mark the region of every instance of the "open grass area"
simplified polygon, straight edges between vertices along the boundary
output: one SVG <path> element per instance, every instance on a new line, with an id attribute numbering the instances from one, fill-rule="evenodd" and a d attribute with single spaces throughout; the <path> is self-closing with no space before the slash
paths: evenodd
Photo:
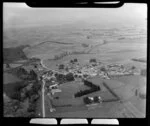
<path id="1" fill-rule="evenodd" d="M 12 83 L 19 82 L 22 81 L 16 76 L 12 74 L 8 73 L 5 72 L 3 75 L 3 82 L 4 86 L 6 84 Z"/>
<path id="2" fill-rule="evenodd" d="M 82 89 L 82 90 L 84 89 L 88 89 L 90 88 L 86 86 L 81 83 L 77 82 L 74 81 L 74 82 L 62 84 L 59 88 L 63 91 L 62 92 L 56 93 L 55 92 L 54 98 L 57 97 L 59 97 L 59 99 L 54 99 L 53 98 L 52 103 L 56 108 L 59 107 L 63 108 L 66 107 L 72 107 L 81 106 L 85 106 L 84 102 L 83 101 L 83 97 L 86 97 L 84 96 L 77 98 L 75 98 L 74 95 L 75 93 Z M 100 89 L 102 90 L 98 91 L 85 95 L 88 96 L 101 96 L 104 102 L 110 102 L 108 101 L 114 102 L 112 101 L 117 101 L 116 97 L 102 84 L 102 79 L 100 84 L 99 82 L 99 86 L 102 88 Z M 58 110 L 59 112 L 59 109 Z"/>
<path id="3" fill-rule="evenodd" d="M 58 101 L 57 99 L 55 100 L 54 98 L 53 103 L 54 105 L 58 106 L 70 104 L 72 105 L 83 104 L 83 102 L 81 98 L 74 98 L 74 94 L 80 90 L 83 90 L 88 89 L 90 88 L 84 85 L 82 84 L 84 83 L 78 82 L 74 82 L 76 81 L 72 82 L 65 83 L 59 86 L 59 87 L 62 91 L 63 92 L 55 93 L 54 97 L 59 97 Z"/>
<path id="4" fill-rule="evenodd" d="M 145 105 L 146 101 L 145 100 L 141 100 L 137 97 L 135 97 L 135 89 L 139 87 L 144 82 L 141 76 L 136 75 L 138 76 L 125 76 L 113 78 L 112 80 L 107 80 L 96 77 L 90 79 L 93 83 L 100 86 L 102 90 L 86 95 L 87 96 L 99 96 L 103 99 L 103 103 L 101 104 L 96 105 L 92 107 L 86 107 L 83 102 L 83 98 L 84 96 L 79 98 L 75 98 L 74 99 L 73 94 L 81 88 L 85 88 L 84 85 L 74 82 L 63 84 L 59 87 L 62 91 L 61 93 L 57 93 L 53 96 L 55 97 L 59 97 L 59 99 L 52 100 L 53 106 L 56 110 L 55 112 L 51 113 L 47 111 L 46 114 L 47 112 L 48 117 L 100 117 L 120 117 L 126 118 L 135 117 L 144 117 L 145 109 Z M 102 82 L 105 82 L 114 93 L 119 97 L 122 102 L 118 102 L 117 98 L 109 91 L 107 87 L 104 86 Z"/>
<path id="5" fill-rule="evenodd" d="M 121 82 L 127 85 L 131 85 L 144 86 L 146 83 L 146 77 L 145 77 L 138 75 L 131 76 L 133 75 L 129 76 L 127 76 L 115 77 L 112 79 L 120 82 Z"/>
<path id="6" fill-rule="evenodd" d="M 101 105 L 97 105 L 93 107 L 88 107 L 83 105 L 70 107 L 56 108 L 58 110 L 54 111 L 56 112 L 50 113 L 47 111 L 46 113 L 48 117 L 75 117 L 73 118 L 77 117 L 80 118 L 78 117 L 88 118 L 89 116 L 89 118 L 93 117 L 92 118 L 96 117 L 99 118 L 103 118 L 114 117 L 115 113 L 110 111 L 113 110 L 111 109 L 118 110 L 115 108 L 119 108 L 120 103 L 112 102 L 108 103 L 104 103 Z M 119 107 L 116 107 L 117 106 Z"/>
<path id="7" fill-rule="evenodd" d="M 21 46 L 9 48 L 3 48 L 3 51 L 4 55 L 3 53 L 4 57 L 3 55 L 4 59 L 4 63 L 10 63 L 17 60 L 22 60 L 27 59 L 27 58 L 23 51 L 24 48 L 28 47 L 28 45 L 23 45 Z"/>
<path id="8" fill-rule="evenodd" d="M 104 82 L 106 82 L 109 86 L 110 87 L 113 89 L 118 88 L 119 88 L 119 87 L 124 85 L 124 83 L 120 82 L 119 81 L 114 79 L 115 80 L 110 79 L 112 80 L 103 79 L 99 77 L 94 77 L 90 79 L 88 79 L 96 85 L 102 85 L 101 87 L 103 88 L 101 89 L 105 88 L 102 84 Z M 105 89 L 104 90 L 105 92 Z M 103 90 L 102 89 L 102 91 L 103 91 Z"/>

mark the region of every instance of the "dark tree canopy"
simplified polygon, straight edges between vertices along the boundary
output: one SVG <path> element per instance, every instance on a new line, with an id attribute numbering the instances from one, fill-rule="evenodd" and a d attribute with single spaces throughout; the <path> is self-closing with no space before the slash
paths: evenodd
<path id="1" fill-rule="evenodd" d="M 31 70 L 30 73 L 31 78 L 33 79 L 37 79 L 37 75 L 34 70 Z"/>
<path id="2" fill-rule="evenodd" d="M 4 63 L 10 63 L 17 60 L 27 59 L 27 58 L 24 52 L 23 53 L 23 49 L 26 47 L 29 47 L 29 45 L 21 45 L 23 46 L 13 47 L 7 48 L 3 48 L 3 55 Z"/>
<path id="3" fill-rule="evenodd" d="M 75 57 L 74 62 L 78 62 L 77 57 L 76 59 Z"/>
<path id="4" fill-rule="evenodd" d="M 84 97 L 83 100 L 85 104 L 89 104 L 93 102 L 87 97 Z"/>
<path id="5" fill-rule="evenodd" d="M 97 62 L 95 58 L 92 58 L 92 60 L 91 58 L 89 62 L 92 63 L 94 62 L 95 64 Z"/>
<path id="6" fill-rule="evenodd" d="M 133 66 L 132 65 L 131 69 L 135 69 L 137 67 Z"/>
<path id="7" fill-rule="evenodd" d="M 106 68 L 105 67 L 101 67 L 100 70 L 105 72 L 106 70 Z"/>
<path id="8" fill-rule="evenodd" d="M 14 92 L 12 96 L 11 97 L 11 98 L 16 100 L 21 101 L 21 96 L 20 92 L 16 92 L 18 91 Z"/>
<path id="9" fill-rule="evenodd" d="M 64 64 L 60 64 L 59 67 L 59 69 L 64 69 L 65 65 L 64 67 Z"/>
<path id="10" fill-rule="evenodd" d="M 29 74 L 28 73 L 24 68 L 20 67 L 18 71 L 17 71 L 19 75 L 25 74 Z"/>
<path id="11" fill-rule="evenodd" d="M 73 73 L 68 73 L 66 76 L 66 80 L 69 81 L 74 81 L 74 78 Z"/>

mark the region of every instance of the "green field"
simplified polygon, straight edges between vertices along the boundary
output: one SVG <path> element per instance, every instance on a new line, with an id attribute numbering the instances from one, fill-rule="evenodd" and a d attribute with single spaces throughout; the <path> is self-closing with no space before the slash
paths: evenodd
<path id="1" fill-rule="evenodd" d="M 3 75 L 3 84 L 13 83 L 18 82 L 22 81 L 16 76 L 12 74 L 8 73 L 5 72 Z"/>
<path id="2" fill-rule="evenodd" d="M 87 117 L 126 117 L 128 118 L 133 116 L 136 117 L 144 117 L 145 109 L 145 105 L 146 101 L 145 100 L 141 100 L 137 97 L 135 97 L 135 89 L 140 88 L 144 85 L 141 84 L 145 81 L 143 81 L 144 78 L 140 76 L 124 76 L 120 77 L 117 77 L 110 80 L 101 79 L 97 77 L 92 78 L 91 81 L 95 84 L 100 86 L 102 90 L 86 95 L 87 96 L 101 96 L 104 101 L 101 105 L 97 105 L 92 107 L 86 107 L 83 102 L 83 96 L 79 98 L 74 98 L 73 95 L 80 89 L 88 88 L 86 87 L 85 86 L 75 82 L 62 84 L 59 88 L 63 91 L 55 94 L 54 97 L 59 97 L 59 99 L 56 99 L 52 100 L 53 106 L 56 110 L 55 112 L 51 113 L 50 113 L 48 109 L 50 107 L 46 106 L 47 111 L 46 112 L 46 113 L 48 117 L 82 117 L 80 116 Z M 116 97 L 112 95 L 107 88 L 102 84 L 103 81 L 107 83 L 107 84 L 111 90 L 117 94 L 122 102 L 115 101 Z"/>

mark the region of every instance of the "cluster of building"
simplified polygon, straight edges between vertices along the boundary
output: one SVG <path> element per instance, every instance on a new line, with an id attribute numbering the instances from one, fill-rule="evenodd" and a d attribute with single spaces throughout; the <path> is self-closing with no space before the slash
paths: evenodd
<path id="1" fill-rule="evenodd" d="M 43 71 L 40 77 L 42 81 L 44 81 L 47 92 L 47 94 L 51 94 L 49 95 L 53 100 L 53 95 L 57 92 L 61 92 L 61 88 L 60 90 L 59 87 L 60 84 L 57 77 L 58 77 L 58 75 L 64 76 L 71 73 L 73 75 L 74 79 L 74 80 L 83 79 L 85 80 L 92 77 L 97 76 L 101 78 L 108 79 L 112 78 L 111 77 L 111 76 L 130 75 L 138 74 L 137 69 L 134 67 L 127 68 L 122 65 L 118 64 L 105 64 L 101 62 L 96 62 L 98 61 L 90 62 L 82 65 L 80 64 L 79 63 L 77 59 L 75 60 L 71 60 L 71 62 L 56 65 L 58 66 L 58 70 L 43 70 Z M 88 97 L 85 99 L 84 100 L 87 104 L 94 103 L 101 103 L 102 101 L 101 97 L 99 96 L 100 97 L 96 96 L 98 97 Z M 60 68 L 59 65 L 62 65 L 60 70 Z"/>
<path id="2" fill-rule="evenodd" d="M 102 96 L 96 96 L 92 97 L 88 96 L 89 97 L 84 97 L 83 99 L 84 103 L 88 106 L 88 105 L 98 103 L 102 103 L 103 101 L 101 97 Z"/>
<path id="3" fill-rule="evenodd" d="M 71 60 L 72 62 L 66 63 L 62 69 L 54 70 L 49 70 L 44 72 L 42 76 L 44 78 L 50 81 L 51 81 L 51 85 L 58 84 L 55 74 L 60 74 L 65 75 L 69 73 L 73 74 L 75 80 L 82 79 L 86 79 L 91 77 L 98 76 L 105 79 L 110 79 L 111 76 L 115 76 L 130 75 L 139 74 L 139 73 L 135 67 L 127 67 L 129 68 L 122 66 L 124 65 L 118 64 L 108 64 L 106 65 L 101 62 L 90 62 L 83 65 L 80 65 L 78 61 L 73 62 L 74 60 Z"/>
<path id="4" fill-rule="evenodd" d="M 92 62 L 86 64 L 85 63 L 82 67 L 78 62 L 76 63 L 71 64 L 69 63 L 65 65 L 65 69 L 62 70 L 66 72 L 70 72 L 74 74 L 75 78 L 82 78 L 87 79 L 85 78 L 91 77 L 98 76 L 105 79 L 110 79 L 111 76 L 116 76 L 131 75 L 140 74 L 138 70 L 134 67 L 125 67 L 121 64 L 108 64 L 106 65 L 100 62 Z M 67 67 L 67 71 L 66 70 Z"/>
<path id="5" fill-rule="evenodd" d="M 89 77 L 93 77 L 98 75 L 103 78 L 108 79 L 109 79 L 109 78 L 105 72 L 104 71 L 100 71 L 100 67 L 104 65 L 100 62 L 86 63 L 88 64 L 81 65 L 77 62 L 71 62 L 73 63 L 68 62 L 70 63 L 66 63 L 64 69 L 58 70 L 62 72 L 63 71 L 65 73 L 70 72 L 68 73 L 73 73 L 75 79 L 81 78 L 86 79 Z"/>
<path id="6" fill-rule="evenodd" d="M 78 61 L 76 60 L 71 60 L 71 62 L 65 64 L 63 69 L 54 70 L 50 70 L 44 71 L 41 77 L 45 80 L 46 84 L 46 86 L 49 86 L 49 89 L 58 89 L 59 82 L 57 81 L 56 74 L 67 75 L 69 73 L 73 74 L 74 80 L 82 79 L 86 79 L 91 77 L 98 76 L 105 79 L 110 79 L 110 77 L 115 76 L 130 75 L 139 74 L 136 69 L 135 67 L 127 68 L 122 65 L 118 64 L 108 64 L 106 65 L 100 62 L 90 62 L 83 65 L 80 65 Z"/>
<path id="7" fill-rule="evenodd" d="M 52 90 L 51 91 L 53 95 L 55 93 L 55 89 L 58 89 L 58 83 L 55 76 L 55 72 L 51 71 L 47 71 L 42 75 L 41 79 L 45 82 L 45 85 L 48 90 Z M 53 92 L 54 92 L 54 93 L 53 94 Z"/>
<path id="8" fill-rule="evenodd" d="M 111 65 L 107 65 L 106 70 L 107 70 L 107 74 L 110 76 L 115 76 L 130 75 L 135 75 L 140 74 L 139 71 L 140 70 L 136 70 L 138 69 L 133 66 L 131 67 L 124 67 L 123 65 L 117 64 L 109 64 Z"/>

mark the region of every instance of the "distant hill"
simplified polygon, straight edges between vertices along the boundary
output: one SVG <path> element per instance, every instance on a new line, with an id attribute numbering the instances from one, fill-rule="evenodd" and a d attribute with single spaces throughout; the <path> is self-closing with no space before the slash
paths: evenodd
<path id="1" fill-rule="evenodd" d="M 133 61 L 141 62 L 146 63 L 147 59 L 146 61 L 146 58 L 132 58 Z"/>
<path id="2" fill-rule="evenodd" d="M 3 62 L 6 63 L 10 63 L 17 60 L 22 60 L 27 59 L 27 58 L 24 52 L 23 51 L 24 48 L 29 47 L 29 45 L 23 45 L 21 46 L 9 48 L 3 48 Z"/>

